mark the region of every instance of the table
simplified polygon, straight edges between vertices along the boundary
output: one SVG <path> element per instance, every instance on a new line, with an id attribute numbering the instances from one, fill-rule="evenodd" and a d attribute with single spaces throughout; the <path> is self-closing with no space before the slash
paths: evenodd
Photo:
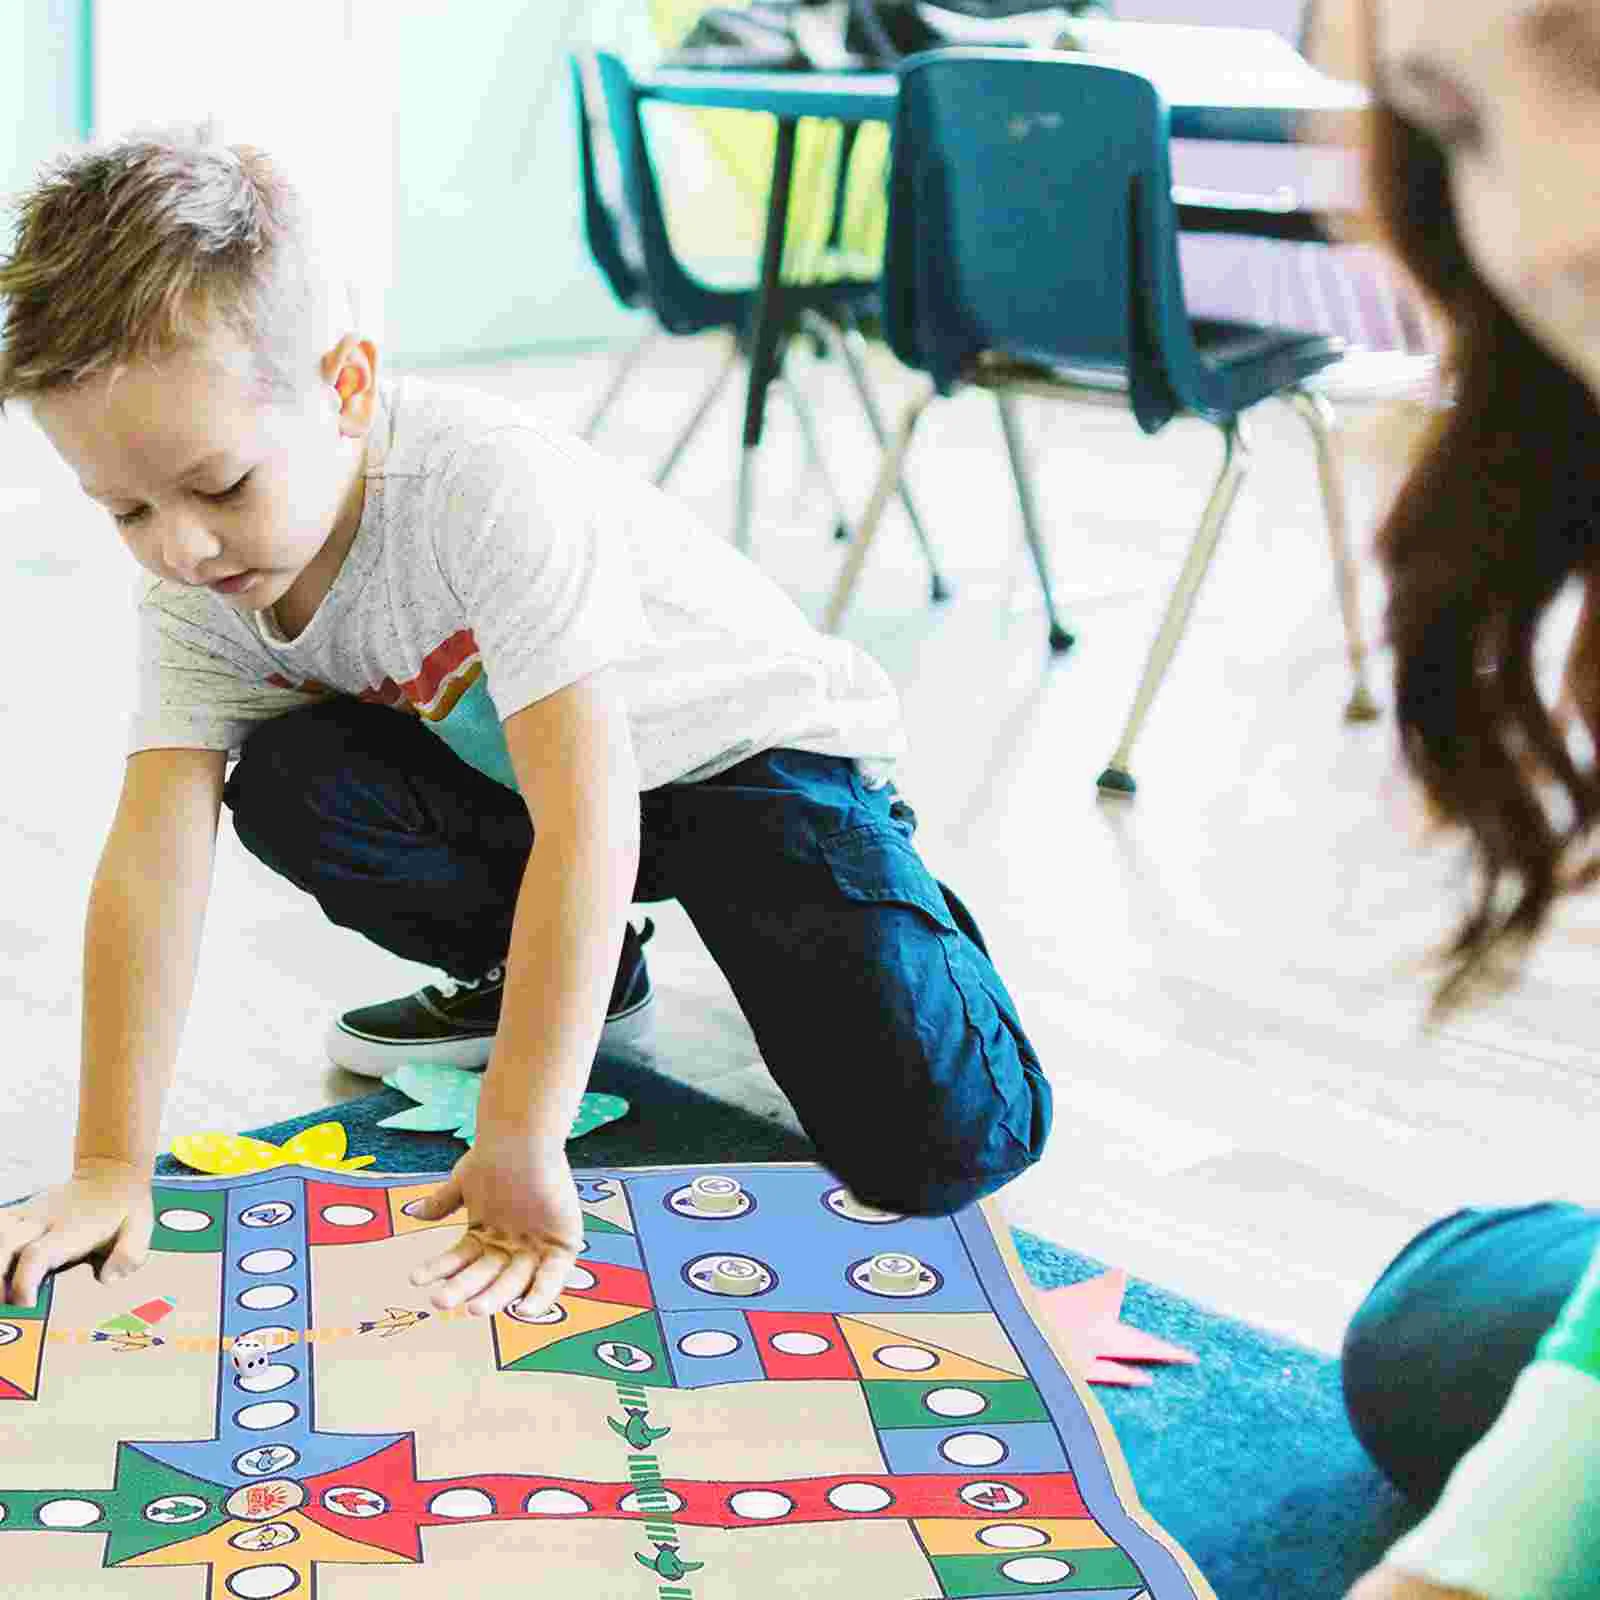
<path id="1" fill-rule="evenodd" d="M 893 122 L 898 94 L 898 77 L 882 71 L 798 72 L 662 69 L 635 79 L 639 98 L 698 108 L 756 111 L 777 118 L 777 136 L 759 279 L 749 335 L 749 372 L 736 503 L 735 543 L 747 548 L 751 468 L 763 432 L 767 391 L 776 373 L 785 320 L 781 279 L 798 123 L 805 116 L 849 123 Z M 1169 132 L 1174 141 L 1227 141 L 1280 146 L 1294 142 L 1302 117 L 1360 111 L 1367 99 L 1364 89 L 1317 72 L 1287 48 L 1260 69 L 1187 59 L 1169 50 L 1141 57 L 1093 52 L 1094 59 L 1148 76 L 1169 102 Z M 1294 195 L 1246 196 L 1187 194 L 1181 186 L 1175 191 L 1180 227 L 1194 231 L 1226 231 L 1305 240 L 1323 237 L 1314 215 L 1298 208 Z"/>

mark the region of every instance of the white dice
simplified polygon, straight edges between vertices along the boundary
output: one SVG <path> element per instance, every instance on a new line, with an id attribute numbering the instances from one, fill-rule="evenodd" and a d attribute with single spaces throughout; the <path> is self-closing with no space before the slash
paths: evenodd
<path id="1" fill-rule="evenodd" d="M 251 1335 L 246 1335 L 235 1339 L 232 1344 L 230 1354 L 234 1369 L 242 1375 L 258 1371 L 270 1363 L 270 1351 L 263 1341 Z"/>

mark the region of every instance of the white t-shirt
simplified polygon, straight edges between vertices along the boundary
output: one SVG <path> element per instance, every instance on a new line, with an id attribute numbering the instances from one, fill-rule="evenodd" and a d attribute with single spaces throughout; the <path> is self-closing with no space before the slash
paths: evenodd
<path id="1" fill-rule="evenodd" d="M 336 692 L 414 713 L 464 759 L 510 787 L 516 784 L 500 721 L 605 666 L 614 668 L 627 706 L 643 789 L 710 777 L 763 750 L 786 747 L 856 759 L 869 783 L 882 783 L 905 746 L 898 696 L 882 669 L 858 648 L 818 633 L 786 595 L 751 562 L 706 531 L 675 501 L 582 442 L 486 394 L 411 378 L 382 386 L 368 453 L 366 498 L 359 529 L 332 587 L 300 636 L 287 641 L 264 612 L 237 612 L 209 590 L 156 580 L 141 598 L 138 705 L 131 722 L 130 752 L 166 747 L 237 751 L 256 724 Z"/>

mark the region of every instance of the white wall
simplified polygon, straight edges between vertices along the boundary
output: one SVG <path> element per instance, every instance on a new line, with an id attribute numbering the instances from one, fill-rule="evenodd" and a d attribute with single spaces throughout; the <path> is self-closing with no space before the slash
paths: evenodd
<path id="1" fill-rule="evenodd" d="M 267 7 L 245 0 L 98 0 L 95 17 L 97 136 L 115 136 L 143 125 L 214 119 L 227 142 L 256 144 L 274 156 L 309 197 L 346 262 L 358 294 L 364 333 L 384 339 L 386 302 L 393 271 L 394 30 L 391 21 L 395 8 L 378 0 L 275 0 Z"/>

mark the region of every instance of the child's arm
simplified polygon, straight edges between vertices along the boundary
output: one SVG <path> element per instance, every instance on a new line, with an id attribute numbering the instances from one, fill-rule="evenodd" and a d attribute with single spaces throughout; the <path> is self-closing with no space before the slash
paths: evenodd
<path id="1" fill-rule="evenodd" d="M 564 1148 L 597 1048 L 639 863 L 639 778 L 625 708 L 604 670 L 516 713 L 505 720 L 507 745 L 534 824 L 535 841 L 516 906 L 500 1023 L 480 1102 L 477 1142 L 430 1200 L 425 1214 L 443 1218 L 465 1202 L 469 1232 L 457 1247 L 420 1268 L 413 1281 L 440 1284 L 433 1299 L 443 1309 L 468 1301 L 475 1314 L 492 1314 L 519 1298 L 529 1305 L 553 1302 L 582 1243 L 583 1223 Z"/>
<path id="2" fill-rule="evenodd" d="M 159 1147 L 161 1112 L 191 994 L 210 882 L 225 763 L 223 752 L 154 749 L 129 758 L 119 806 L 91 888 L 85 933 L 79 1114 L 72 1180 L 0 1214 L 0 1276 L 11 1304 L 33 1305 L 45 1274 L 113 1246 L 101 1278 L 119 1277 L 143 1263 L 150 1237 L 149 1174 Z"/>

